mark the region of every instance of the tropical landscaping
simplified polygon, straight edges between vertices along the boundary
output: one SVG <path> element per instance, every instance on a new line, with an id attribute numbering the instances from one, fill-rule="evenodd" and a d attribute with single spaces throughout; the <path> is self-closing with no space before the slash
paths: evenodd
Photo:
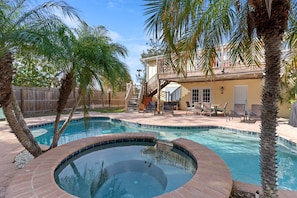
<path id="1" fill-rule="evenodd" d="M 103 92 L 110 88 L 114 90 L 121 89 L 120 85 L 131 80 L 128 70 L 128 66 L 119 59 L 128 56 L 127 48 L 118 43 L 114 43 L 108 35 L 108 30 L 103 26 L 91 27 L 77 14 L 76 9 L 61 1 L 48 2 L 30 9 L 25 9 L 28 1 L 0 1 L 0 18 L 1 22 L 0 49 L 0 104 L 11 129 L 20 142 L 34 157 L 38 157 L 50 149 L 57 147 L 59 139 L 71 120 L 78 106 L 82 106 L 84 113 L 88 113 L 87 98 L 98 85 Z M 263 49 L 265 53 L 265 82 L 262 94 L 261 135 L 260 149 L 261 159 L 261 172 L 263 197 L 278 197 L 276 155 L 276 133 L 278 108 L 277 103 L 280 99 L 291 100 L 295 96 L 297 88 L 296 80 L 297 74 L 296 50 L 297 46 L 297 21 L 296 12 L 297 4 L 295 0 L 290 1 L 276 0 L 233 1 L 217 0 L 213 1 L 177 0 L 145 0 L 145 13 L 148 18 L 145 22 L 147 31 L 151 37 L 161 43 L 161 53 L 167 57 L 175 71 L 186 75 L 181 66 L 186 60 L 193 60 L 197 49 L 203 49 L 202 64 L 202 71 L 207 75 L 213 75 L 212 69 L 213 61 L 217 54 L 216 47 L 227 42 L 231 51 L 230 60 L 240 60 L 247 65 L 259 63 Z M 56 114 L 53 140 L 48 150 L 43 150 L 33 137 L 16 100 L 13 89 L 14 85 L 29 86 L 59 86 L 59 96 Z M 71 93 L 75 93 L 75 103 L 60 128 L 61 116 Z M 53 9 L 64 13 L 63 17 L 67 17 L 79 23 L 79 28 L 73 30 L 64 23 L 61 17 L 56 15 Z M 293 50 L 286 62 L 282 62 L 281 50 L 284 46 Z M 119 111 L 119 109 L 110 110 L 106 111 Z"/>
<path id="2" fill-rule="evenodd" d="M 261 159 L 261 175 L 262 181 L 263 197 L 278 197 L 277 188 L 276 143 L 276 132 L 278 108 L 277 103 L 280 97 L 280 80 L 282 56 L 281 51 L 284 45 L 288 45 L 290 49 L 296 49 L 296 1 L 269 0 L 260 1 L 209 1 L 207 2 L 186 0 L 182 1 L 146 0 L 146 15 L 148 15 L 146 22 L 147 31 L 157 40 L 161 42 L 164 47 L 167 58 L 177 72 L 184 73 L 182 65 L 187 59 L 194 60 L 197 49 L 201 48 L 203 52 L 201 57 L 202 69 L 206 75 L 213 75 L 211 66 L 217 54 L 217 46 L 227 42 L 231 51 L 230 57 L 231 61 L 239 60 L 247 65 L 254 64 L 258 64 L 261 57 L 261 50 L 265 50 L 265 83 L 262 91 L 261 138 L 260 147 Z M 296 66 L 296 53 L 293 53 L 292 60 L 292 64 Z M 296 91 L 296 81 L 292 89 Z"/>
<path id="3" fill-rule="evenodd" d="M 56 113 L 56 123 L 54 139 L 50 148 L 56 147 L 59 138 L 65 129 L 79 104 L 85 104 L 87 95 L 98 85 L 103 91 L 106 85 L 115 88 L 120 82 L 130 80 L 127 66 L 118 58 L 127 56 L 127 49 L 123 46 L 117 43 L 113 43 L 108 36 L 108 31 L 103 27 L 90 27 L 79 17 L 74 8 L 63 2 L 50 2 L 39 5 L 28 10 L 25 9 L 29 2 L 27 1 L 1 1 L 1 38 L 0 70 L 2 75 L 0 81 L 0 103 L 9 124 L 16 136 L 22 144 L 35 158 L 44 152 L 36 142 L 24 120 L 24 118 L 16 101 L 13 89 L 13 82 L 39 82 L 41 86 L 43 82 L 50 82 L 49 86 L 53 84 L 58 84 L 60 93 Z M 64 123 L 63 127 L 58 130 L 58 124 L 70 93 L 77 89 L 76 101 L 68 118 Z M 39 69 L 41 73 L 51 73 L 46 77 L 42 78 L 34 78 L 31 80 L 21 79 L 20 73 L 15 72 L 14 64 L 17 60 L 17 65 L 28 65 L 28 69 L 25 73 L 32 77 L 34 72 Z M 53 10 L 59 10 L 67 17 L 80 23 L 79 28 L 72 30 L 64 24 L 63 20 L 54 13 Z M 50 67 L 55 69 L 50 72 L 41 69 Z M 14 73 L 20 74 L 14 79 Z M 30 83 L 25 85 L 35 85 Z M 88 111 L 85 105 L 85 111 Z M 47 78 L 55 77 L 51 79 Z"/>

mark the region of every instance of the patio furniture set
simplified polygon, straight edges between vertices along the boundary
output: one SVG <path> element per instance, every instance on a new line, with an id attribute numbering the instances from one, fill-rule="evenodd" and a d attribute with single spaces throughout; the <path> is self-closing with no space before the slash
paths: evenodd
<path id="1" fill-rule="evenodd" d="M 252 104 L 251 106 L 251 110 L 249 113 L 246 109 L 246 105 L 244 104 L 234 104 L 234 109 L 229 112 L 227 112 L 227 108 L 228 102 L 225 103 L 221 109 L 219 104 L 212 104 L 209 102 L 195 102 L 192 106 L 189 101 L 186 101 L 187 107 L 186 116 L 189 112 L 193 112 L 193 114 L 201 115 L 214 116 L 219 116 L 221 115 L 229 119 L 236 117 L 240 117 L 242 122 L 254 123 L 258 120 L 261 120 L 261 105 L 259 104 Z M 177 104 L 170 102 L 164 102 L 161 109 L 161 114 L 164 115 L 165 113 L 169 113 L 173 115 L 175 110 L 177 106 Z M 151 112 L 155 115 L 157 111 L 157 107 L 156 102 L 150 101 L 152 102 L 149 102 L 146 108 L 143 112 L 143 113 L 147 113 Z"/>
<path id="2" fill-rule="evenodd" d="M 253 123 L 259 120 L 261 120 L 261 105 L 259 104 L 252 104 L 251 106 L 251 110 L 249 113 L 246 109 L 246 105 L 244 104 L 234 104 L 234 109 L 229 112 L 228 114 L 227 109 L 228 102 L 226 102 L 222 108 L 218 107 L 221 105 L 217 104 L 212 104 L 208 102 L 200 104 L 202 103 L 198 102 L 194 102 L 194 105 L 189 105 L 191 104 L 187 101 L 187 111 L 186 115 L 188 112 L 192 112 L 195 114 L 212 116 L 212 115 L 216 116 L 221 115 L 230 119 L 234 117 L 240 117 L 242 122 L 248 122 Z"/>

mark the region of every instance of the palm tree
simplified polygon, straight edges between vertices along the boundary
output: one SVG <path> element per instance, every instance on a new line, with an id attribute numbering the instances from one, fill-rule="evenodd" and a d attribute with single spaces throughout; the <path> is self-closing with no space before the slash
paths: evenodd
<path id="1" fill-rule="evenodd" d="M 86 107 L 88 94 L 91 93 L 97 83 L 104 92 L 103 79 L 113 88 L 117 86 L 117 82 L 122 79 L 126 79 L 129 74 L 127 67 L 124 63 L 120 61 L 119 57 L 124 57 L 128 54 L 126 48 L 119 44 L 111 42 L 111 40 L 108 36 L 108 31 L 102 26 L 94 28 L 84 24 L 80 29 L 76 29 L 77 38 L 72 36 L 73 44 L 70 50 L 68 50 L 70 66 L 65 72 L 65 76 L 62 80 L 61 86 L 59 92 L 60 92 L 54 129 L 54 136 L 50 148 L 57 147 L 59 139 L 69 123 L 77 107 L 82 100 L 84 107 L 85 113 L 87 113 L 87 109 Z M 62 112 L 65 108 L 69 96 L 72 91 L 75 91 L 75 88 L 78 88 L 78 93 L 75 104 L 69 114 L 68 118 L 64 122 L 60 129 L 58 128 Z"/>
<path id="2" fill-rule="evenodd" d="M 290 14 L 289 21 L 290 25 L 285 37 L 286 40 L 288 40 L 288 48 L 287 53 L 283 56 L 286 56 L 286 60 L 282 61 L 281 74 L 281 90 L 282 92 L 281 97 L 281 101 L 288 101 L 291 103 L 295 101 L 296 100 L 297 90 L 297 83 L 296 85 L 297 77 L 297 55 L 296 51 L 297 47 L 297 10 L 295 9 L 297 2 L 293 2 L 291 7 L 292 7 Z"/>
<path id="3" fill-rule="evenodd" d="M 284 61 L 282 62 L 281 73 L 281 79 L 280 83 L 281 89 L 280 101 L 282 102 L 286 101 L 285 102 L 293 103 L 296 99 L 295 100 L 295 96 L 297 93 L 297 83 L 296 85 L 297 79 L 297 57 L 289 57 L 288 61 Z"/>
<path id="4" fill-rule="evenodd" d="M 184 72 L 180 64 L 186 60 L 193 60 L 199 47 L 203 49 L 201 62 L 203 66 L 202 70 L 206 75 L 213 74 L 211 66 L 216 55 L 216 46 L 222 45 L 226 40 L 230 40 L 231 58 L 232 61 L 239 60 L 246 64 L 257 63 L 261 57 L 261 49 L 264 45 L 265 55 L 265 84 L 263 88 L 262 97 L 261 138 L 260 144 L 262 189 L 264 197 L 278 197 L 277 190 L 276 142 L 276 132 L 278 108 L 277 104 L 280 92 L 280 75 L 281 51 L 283 35 L 287 28 L 291 0 L 249 0 L 245 2 L 237 0 L 212 0 L 208 1 L 186 0 L 146 0 L 146 10 L 145 14 L 149 16 L 145 23 L 149 34 L 153 34 L 156 38 L 161 40 L 166 50 L 165 54 L 177 72 Z"/>
<path id="5" fill-rule="evenodd" d="M 55 15 L 53 11 L 59 10 L 63 12 L 65 16 L 78 19 L 79 20 L 78 16 L 74 8 L 63 2 L 55 2 L 53 1 L 44 3 L 29 10 L 24 8 L 30 7 L 27 0 L 4 1 L 0 0 L 0 19 L 1 23 L 0 28 L 0 74 L 0 102 L 8 122 L 11 128 L 22 145 L 35 157 L 39 156 L 42 152 L 26 124 L 15 97 L 12 86 L 13 73 L 15 72 L 13 66 L 14 54 L 21 51 L 32 53 L 38 56 L 47 56 L 49 59 L 61 56 L 62 53 L 60 53 L 63 48 L 60 44 L 62 43 L 63 34 L 69 30 L 57 15 Z"/>

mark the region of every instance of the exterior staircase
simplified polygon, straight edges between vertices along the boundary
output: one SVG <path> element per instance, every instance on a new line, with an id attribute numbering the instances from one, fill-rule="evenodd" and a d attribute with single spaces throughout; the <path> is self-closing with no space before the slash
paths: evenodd
<path id="1" fill-rule="evenodd" d="M 148 89 L 148 96 L 151 97 L 155 95 L 156 93 L 157 95 L 157 91 L 158 89 L 159 88 L 156 87 Z M 169 81 L 165 81 L 161 82 L 160 88 L 162 89 L 170 83 Z"/>
<path id="2" fill-rule="evenodd" d="M 128 102 L 127 110 L 125 111 L 130 112 L 138 111 L 138 100 L 139 102 L 138 98 L 138 94 L 133 94 L 129 101 Z"/>
<path id="3" fill-rule="evenodd" d="M 157 75 L 156 75 L 149 80 L 149 81 L 137 88 L 135 87 L 134 86 L 132 82 L 128 83 L 127 82 L 126 89 L 125 106 L 126 112 L 137 111 L 139 111 L 139 108 L 144 96 L 149 97 L 153 97 L 158 91 L 158 82 Z M 168 85 L 170 82 L 171 81 L 161 80 L 160 83 L 160 87 L 161 89 Z"/>
<path id="4" fill-rule="evenodd" d="M 146 83 L 145 88 L 145 92 L 144 90 L 145 95 L 151 97 L 155 95 L 156 93 L 157 95 L 158 88 L 158 84 L 159 78 L 158 80 L 158 75 L 155 75 L 149 79 Z M 162 89 L 170 83 L 170 81 L 164 80 L 160 80 L 160 88 Z"/>
<path id="5" fill-rule="evenodd" d="M 135 87 L 132 82 L 128 83 L 127 82 L 126 88 L 127 92 L 126 90 L 125 104 L 125 108 L 126 112 L 138 111 L 139 110 L 139 106 L 142 100 L 143 96 L 143 86 Z"/>

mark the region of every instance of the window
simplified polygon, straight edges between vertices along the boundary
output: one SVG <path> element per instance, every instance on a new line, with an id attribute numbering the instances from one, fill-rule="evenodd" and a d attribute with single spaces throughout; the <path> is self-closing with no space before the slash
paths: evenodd
<path id="1" fill-rule="evenodd" d="M 211 102 L 211 89 L 209 88 L 202 88 L 198 89 L 192 89 L 191 98 L 192 96 L 191 101 L 192 99 L 192 104 L 194 104 L 194 102 Z"/>
<path id="2" fill-rule="evenodd" d="M 192 92 L 192 104 L 194 104 L 194 102 L 199 102 L 200 101 L 199 96 L 199 89 L 193 89 Z"/>
<path id="3" fill-rule="evenodd" d="M 202 101 L 205 102 L 211 102 L 211 93 L 210 89 L 203 89 L 203 96 L 201 97 L 203 97 Z"/>

